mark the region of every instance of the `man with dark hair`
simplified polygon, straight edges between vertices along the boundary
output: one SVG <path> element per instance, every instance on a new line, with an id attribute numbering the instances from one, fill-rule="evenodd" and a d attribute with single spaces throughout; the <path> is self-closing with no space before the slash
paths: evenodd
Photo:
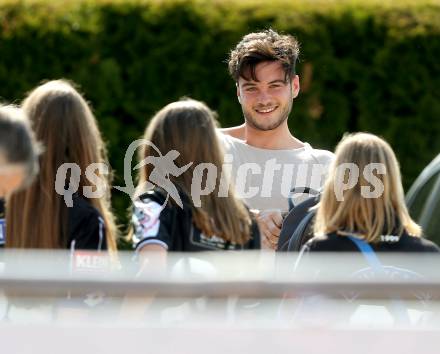
<path id="1" fill-rule="evenodd" d="M 292 35 L 282 35 L 270 29 L 260 32 L 247 34 L 230 53 L 229 62 L 229 71 L 236 84 L 238 101 L 241 105 L 245 121 L 243 125 L 222 130 L 226 153 L 232 155 L 232 172 L 238 194 L 241 195 L 250 208 L 259 210 L 257 219 L 263 236 L 272 247 L 276 246 L 283 219 L 282 214 L 288 210 L 288 199 L 293 188 L 300 187 L 319 189 L 323 183 L 328 166 L 333 157 L 330 151 L 313 149 L 309 144 L 299 140 L 290 132 L 287 121 L 292 108 L 293 101 L 298 95 L 300 88 L 299 77 L 296 73 L 295 68 L 299 53 L 299 44 Z"/>
<path id="2" fill-rule="evenodd" d="M 4 244 L 5 229 L 4 212 L 4 199 L 13 192 L 21 187 L 35 176 L 38 171 L 38 155 L 39 149 L 38 145 L 35 141 L 27 120 L 20 109 L 12 106 L 0 106 L 0 247 Z"/>

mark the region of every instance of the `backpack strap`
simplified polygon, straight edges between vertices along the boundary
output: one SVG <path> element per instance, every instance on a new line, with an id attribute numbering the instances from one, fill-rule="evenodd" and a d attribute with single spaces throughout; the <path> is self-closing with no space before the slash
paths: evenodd
<path id="1" fill-rule="evenodd" d="M 289 211 L 288 215 L 284 218 L 279 238 L 277 250 L 283 252 L 288 251 L 289 243 L 295 231 L 301 223 L 304 217 L 305 217 L 313 210 L 309 210 L 313 207 L 319 202 L 320 194 L 315 196 L 311 197 L 300 203 L 291 210 Z"/>
<path id="2" fill-rule="evenodd" d="M 316 196 L 320 194 L 320 191 L 314 189 L 310 187 L 294 187 L 290 190 L 288 200 L 289 207 L 289 211 L 291 211 L 297 205 L 294 205 L 293 200 L 293 196 L 297 194 L 308 194 L 312 196 Z"/>
<path id="3" fill-rule="evenodd" d="M 312 210 L 307 213 L 305 217 L 301 220 L 300 224 L 297 226 L 290 239 L 289 240 L 287 251 L 291 252 L 292 251 L 300 251 L 301 247 L 305 242 L 303 242 L 304 237 L 307 230 L 308 226 L 312 220 L 316 213 L 315 210 Z"/>

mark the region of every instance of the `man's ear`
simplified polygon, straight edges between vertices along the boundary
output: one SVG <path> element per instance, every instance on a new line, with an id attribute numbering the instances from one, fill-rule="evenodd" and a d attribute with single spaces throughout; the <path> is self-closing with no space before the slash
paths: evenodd
<path id="1" fill-rule="evenodd" d="M 241 104 L 241 98 L 240 94 L 239 85 L 237 81 L 236 86 L 237 98 L 239 103 Z"/>
<path id="2" fill-rule="evenodd" d="M 292 94 L 293 98 L 296 98 L 298 96 L 300 89 L 300 84 L 299 77 L 300 76 L 296 75 L 294 77 L 293 75 L 291 82 Z"/>

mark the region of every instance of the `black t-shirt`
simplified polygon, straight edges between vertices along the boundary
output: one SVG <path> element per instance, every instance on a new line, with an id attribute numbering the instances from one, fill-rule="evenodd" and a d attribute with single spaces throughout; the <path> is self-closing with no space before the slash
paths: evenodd
<path id="1" fill-rule="evenodd" d="M 410 309 L 426 311 L 433 296 L 429 291 L 419 289 L 415 286 L 406 290 L 402 290 L 397 294 L 389 293 L 389 297 L 375 299 L 374 303 L 364 300 L 369 298 L 371 294 L 365 294 L 355 284 L 378 280 L 392 283 L 427 280 L 430 276 L 423 259 L 430 259 L 430 255 L 438 254 L 440 248 L 432 242 L 423 238 L 411 236 L 405 233 L 399 237 L 395 235 L 384 235 L 380 237 L 380 241 L 369 244 L 375 253 L 371 253 L 366 248 L 362 253 L 354 241 L 347 236 L 336 233 L 331 233 L 323 236 L 315 236 L 304 245 L 295 265 L 295 272 L 305 279 L 311 279 L 327 282 L 355 282 L 352 290 L 347 285 L 338 292 L 332 295 L 332 302 L 329 302 L 327 297 L 316 291 L 303 294 L 300 305 L 295 311 L 295 320 L 299 323 L 303 321 L 308 321 L 328 323 L 338 320 L 349 321 L 356 316 L 356 310 L 364 313 L 373 305 L 376 309 L 379 305 L 382 311 L 386 310 L 396 323 L 411 323 Z M 330 317 L 325 317 L 330 313 L 328 309 L 334 305 L 334 299 L 344 300 L 338 308 Z M 402 301 L 398 295 L 408 297 L 411 301 Z M 327 258 L 324 252 L 337 254 Z M 374 316 L 369 318 L 368 322 L 375 321 Z M 373 288 L 366 288 L 370 292 Z"/>
<path id="2" fill-rule="evenodd" d="M 354 242 L 348 237 L 335 232 L 322 236 L 316 236 L 309 240 L 303 247 L 296 263 L 296 270 L 304 273 L 310 271 L 323 277 L 332 276 L 332 272 L 334 271 L 349 275 L 353 274 L 364 268 L 367 269 L 371 266 Z M 402 254 L 411 254 L 421 256 L 440 252 L 439 246 L 424 238 L 411 236 L 404 232 L 401 236 L 391 235 L 382 235 L 379 241 L 374 243 L 368 243 L 376 254 L 378 259 L 385 266 L 394 266 L 404 268 L 411 267 L 415 270 L 413 261 L 409 266 L 410 257 L 402 257 Z M 332 263 L 333 270 L 329 270 L 323 262 L 328 261 L 324 258 L 318 262 L 312 255 L 319 253 L 343 253 L 349 257 L 349 253 L 360 257 L 340 258 L 343 261 L 334 263 L 335 259 L 334 257 Z"/>
<path id="3" fill-rule="evenodd" d="M 304 273 L 310 271 L 325 277 L 337 268 L 344 274 L 351 274 L 366 266 L 369 267 L 367 260 L 353 241 L 348 237 L 335 232 L 322 236 L 316 236 L 309 240 L 303 247 L 296 263 L 296 270 Z M 404 232 L 401 236 L 391 235 L 382 235 L 379 241 L 374 243 L 368 243 L 376 254 L 377 252 L 377 258 L 387 266 L 391 265 L 406 268 L 410 259 L 407 257 L 402 257 L 402 254 L 411 254 L 421 256 L 440 252 L 439 246 L 424 238 L 411 236 Z M 328 261 L 324 259 L 317 260 L 313 255 L 319 253 L 342 253 L 346 255 L 341 262 L 333 262 L 337 259 L 333 257 L 332 265 L 335 269 L 330 271 L 322 262 Z M 353 257 L 349 257 L 350 254 L 356 255 Z M 413 267 L 413 263 L 409 266 Z M 342 269 L 338 268 L 342 265 Z"/>
<path id="4" fill-rule="evenodd" d="M 132 222 L 134 229 L 134 242 L 136 250 L 147 244 L 158 244 L 169 251 L 188 252 L 219 250 L 260 249 L 260 237 L 256 223 L 253 222 L 251 235 L 251 239 L 244 245 L 240 245 L 229 243 L 219 237 L 207 237 L 193 224 L 191 207 L 188 201 L 183 198 L 184 204 L 183 209 L 178 206 L 167 204 L 163 206 L 164 198 L 156 191 L 149 191 L 141 196 L 135 201 Z"/>
<path id="5" fill-rule="evenodd" d="M 325 280 L 338 278 L 362 280 L 375 279 L 378 273 L 388 277 L 390 282 L 425 278 L 429 276 L 426 270 L 426 263 L 420 260 L 431 255 L 438 254 L 440 250 L 438 246 L 432 242 L 423 238 L 411 236 L 404 232 L 401 236 L 391 235 L 382 235 L 380 241 L 369 244 L 375 253 L 361 252 L 357 245 L 348 237 L 335 232 L 322 236 L 315 236 L 304 245 L 295 265 L 295 271 L 306 278 L 321 279 Z M 325 257 L 325 253 L 333 253 L 330 258 Z M 341 254 L 337 258 L 334 253 Z"/>
<path id="6" fill-rule="evenodd" d="M 80 249 L 85 250 L 107 250 L 105 223 L 100 213 L 85 199 L 78 195 L 73 195 L 73 206 L 68 208 L 68 238 L 66 246 L 67 249 L 76 250 Z M 6 237 L 5 221 L 4 216 L 4 201 L 0 198 L 0 247 L 4 246 Z"/>
<path id="7" fill-rule="evenodd" d="M 382 235 L 379 242 L 369 243 L 375 254 L 367 252 L 362 254 L 354 242 L 348 237 L 335 232 L 322 236 L 315 236 L 304 245 L 295 265 L 295 271 L 307 278 L 331 280 L 337 278 L 365 281 L 375 279 L 378 275 L 385 276 L 389 282 L 418 280 L 429 278 L 430 274 L 426 270 L 426 263 L 422 261 L 425 257 L 439 253 L 440 249 L 436 244 L 424 238 L 411 236 L 404 232 L 401 236 L 391 235 Z M 415 300 L 427 301 L 433 296 L 429 292 L 410 289 L 409 294 Z M 346 304 L 349 310 L 351 304 L 355 307 L 353 300 L 360 296 L 358 291 L 345 291 L 340 294 L 346 299 L 351 299 Z M 343 253 L 339 258 L 334 257 L 329 258 L 316 256 L 324 256 L 324 252 Z M 396 313 L 401 313 L 403 307 Z M 392 306 L 393 312 L 397 309 Z M 388 301 L 382 303 L 388 305 Z"/>
<path id="8" fill-rule="evenodd" d="M 381 240 L 378 242 L 369 244 L 375 252 L 440 252 L 439 246 L 424 238 L 411 236 L 405 233 L 401 236 L 385 235 L 381 236 Z M 316 236 L 310 240 L 304 245 L 303 250 L 305 252 L 359 252 L 359 250 L 355 244 L 346 236 L 340 235 L 335 232 L 322 236 Z"/>
<path id="9" fill-rule="evenodd" d="M 73 207 L 68 208 L 68 233 L 69 237 L 68 239 L 67 248 L 73 249 L 94 250 L 106 250 L 107 248 L 105 223 L 99 211 L 95 208 L 84 198 L 78 195 L 73 195 Z"/>

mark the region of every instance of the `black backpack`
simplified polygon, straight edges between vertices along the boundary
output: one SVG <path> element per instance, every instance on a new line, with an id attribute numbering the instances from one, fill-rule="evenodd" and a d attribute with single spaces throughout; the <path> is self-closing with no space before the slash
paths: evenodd
<path id="1" fill-rule="evenodd" d="M 300 251 L 301 247 L 310 239 L 313 237 L 312 222 L 315 215 L 315 210 L 309 210 L 319 202 L 320 198 L 320 194 L 319 192 L 307 187 L 308 188 L 296 188 L 291 192 L 296 193 L 306 193 L 314 196 L 307 199 L 295 206 L 289 199 L 290 210 L 288 214 L 284 219 L 278 243 L 277 251 L 283 252 L 290 251 Z"/>

